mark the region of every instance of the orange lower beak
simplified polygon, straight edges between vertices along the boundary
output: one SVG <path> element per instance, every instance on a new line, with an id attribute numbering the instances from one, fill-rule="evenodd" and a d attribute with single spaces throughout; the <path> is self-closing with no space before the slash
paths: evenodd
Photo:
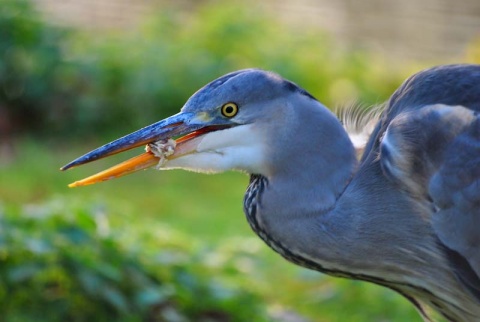
<path id="1" fill-rule="evenodd" d="M 194 153 L 198 143 L 201 141 L 200 136 L 205 132 L 201 131 L 196 131 L 177 139 L 174 144 L 172 153 L 169 155 L 164 157 L 159 155 L 152 151 L 151 144 L 147 145 L 146 152 L 123 162 L 108 169 L 83 179 L 72 183 L 68 185 L 71 188 L 93 184 L 117 178 L 142 170 L 156 166 L 170 159 L 174 159 L 190 153 Z"/>
<path id="2" fill-rule="evenodd" d="M 83 179 L 72 183 L 67 186 L 71 188 L 88 185 L 117 178 L 126 175 L 145 169 L 155 166 L 161 159 L 157 157 L 151 152 L 146 152 L 140 155 L 123 162 L 108 169 Z"/>
<path id="3" fill-rule="evenodd" d="M 147 144 L 152 149 L 147 149 L 147 152 L 85 179 L 70 184 L 69 187 L 76 187 L 95 183 L 116 178 L 144 169 L 158 165 L 160 161 L 164 161 L 168 157 L 175 158 L 194 151 L 196 147 L 194 138 L 209 130 L 201 129 L 206 126 L 200 122 L 196 122 L 196 115 L 192 113 L 182 112 L 132 133 L 98 148 L 78 158 L 61 168 L 62 171 L 109 156 L 124 151 Z M 174 151 L 170 151 L 164 154 L 156 148 L 160 143 L 168 140 L 171 144 L 171 138 L 181 136 L 173 144 Z"/>

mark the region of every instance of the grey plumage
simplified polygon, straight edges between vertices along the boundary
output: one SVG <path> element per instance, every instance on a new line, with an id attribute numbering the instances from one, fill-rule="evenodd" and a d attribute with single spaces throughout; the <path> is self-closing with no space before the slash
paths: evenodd
<path id="1" fill-rule="evenodd" d="M 251 181 L 244 199 L 244 210 L 253 229 L 269 246 L 294 263 L 333 275 L 369 281 L 395 290 L 410 300 L 424 317 L 429 319 L 423 305 L 431 306 L 450 321 L 480 321 L 480 182 L 480 121 L 477 114 L 480 108 L 480 65 L 450 65 L 425 70 L 409 78 L 390 98 L 373 131 L 361 160 L 357 161 L 353 145 L 338 119 L 325 107 L 303 89 L 275 74 L 254 69 L 239 71 L 224 76 L 203 87 L 189 99 L 179 114 L 109 144 L 108 154 L 150 141 L 166 139 L 174 133 L 179 136 L 177 150 L 161 168 L 166 169 L 179 168 L 203 172 L 237 170 L 250 173 Z M 101 157 L 105 148 L 101 147 L 70 163 L 64 168 L 88 162 L 92 156 Z M 231 105 L 228 116 L 222 111 L 226 103 Z"/>

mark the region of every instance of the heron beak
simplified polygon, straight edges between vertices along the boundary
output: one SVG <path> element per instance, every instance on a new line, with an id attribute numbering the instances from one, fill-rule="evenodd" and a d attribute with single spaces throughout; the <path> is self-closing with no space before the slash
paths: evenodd
<path id="1" fill-rule="evenodd" d="M 103 158 L 144 145 L 148 146 L 145 153 L 139 155 L 101 172 L 76 182 L 69 184 L 69 187 L 75 187 L 87 185 L 116 178 L 158 165 L 162 157 L 149 146 L 155 146 L 155 142 L 164 141 L 175 138 L 174 146 L 176 146 L 171 154 L 165 156 L 167 160 L 177 158 L 183 155 L 194 152 L 199 140 L 194 139 L 205 133 L 214 130 L 219 127 L 211 126 L 206 126 L 200 122 L 195 122 L 196 116 L 191 113 L 180 113 L 148 126 L 102 146 L 74 160 L 61 168 L 61 170 L 65 170 Z"/>

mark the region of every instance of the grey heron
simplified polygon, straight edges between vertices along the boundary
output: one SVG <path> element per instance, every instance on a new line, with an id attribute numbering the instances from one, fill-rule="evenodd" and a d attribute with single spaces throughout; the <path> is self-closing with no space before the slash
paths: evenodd
<path id="1" fill-rule="evenodd" d="M 253 230 L 274 250 L 293 263 L 332 275 L 372 282 L 394 290 L 409 299 L 426 321 L 431 319 L 424 306 L 429 306 L 443 315 L 448 321 L 480 321 L 480 118 L 480 65 L 446 65 L 424 70 L 408 78 L 390 97 L 369 139 L 362 157 L 358 161 L 352 143 L 337 117 L 304 89 L 274 73 L 256 69 L 249 69 L 233 72 L 216 79 L 199 90 L 187 101 L 179 113 L 137 131 L 92 151 L 64 166 L 63 170 L 145 144 L 149 147 L 145 153 L 99 174 L 72 184 L 78 186 L 105 180 L 153 166 L 162 169 L 181 169 L 209 173 L 236 170 L 250 174 L 250 181 L 244 199 L 244 212 Z"/>

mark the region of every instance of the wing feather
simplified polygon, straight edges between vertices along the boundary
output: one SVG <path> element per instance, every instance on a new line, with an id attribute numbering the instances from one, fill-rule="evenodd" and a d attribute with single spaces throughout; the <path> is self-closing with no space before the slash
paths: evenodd
<path id="1" fill-rule="evenodd" d="M 440 245 L 460 282 L 480 301 L 480 117 L 476 112 L 465 107 L 436 104 L 400 113 L 391 120 L 380 143 L 380 162 L 385 175 L 398 184 L 415 198 L 431 204 L 432 213 L 430 219 Z"/>
<path id="2" fill-rule="evenodd" d="M 432 218 L 433 227 L 439 238 L 444 245 L 464 257 L 475 274 L 462 274 L 465 283 L 475 290 L 480 301 L 480 188 L 480 119 L 477 115 L 474 121 L 459 135 L 455 139 L 446 150 L 443 162 L 440 168 L 432 177 L 429 184 L 429 193 L 437 207 L 437 211 Z M 454 261 L 456 256 L 450 256 Z"/>

